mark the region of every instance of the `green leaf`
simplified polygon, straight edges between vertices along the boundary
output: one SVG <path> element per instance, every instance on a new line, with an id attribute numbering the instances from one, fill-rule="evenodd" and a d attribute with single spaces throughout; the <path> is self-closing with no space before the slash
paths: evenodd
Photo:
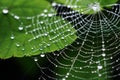
<path id="1" fill-rule="evenodd" d="M 75 1 L 77 0 L 71 0 L 73 1 L 69 0 L 65 1 L 67 0 L 54 0 L 58 3 L 61 3 L 66 5 L 66 6 L 70 7 L 79 12 L 83 14 L 92 14 L 100 11 L 103 10 L 103 7 L 109 7 L 117 2 L 119 0 L 79 0 Z"/>
<path id="2" fill-rule="evenodd" d="M 33 0 L 35 1 L 27 0 L 1 0 L 0 3 L 0 23 L 1 21 L 0 28 L 1 26 L 0 33 L 0 58 L 4 58 L 4 59 L 12 57 L 12 56 L 17 57 L 29 56 L 36 55 L 43 53 L 46 53 L 56 51 L 61 49 L 70 44 L 77 38 L 75 34 L 73 34 L 77 31 L 69 24 L 65 25 L 65 20 L 59 17 L 54 16 L 55 12 L 53 10 L 49 10 L 50 9 L 52 8 L 50 4 L 47 1 L 43 0 Z M 51 12 L 50 14 L 45 12 L 47 11 L 44 9 L 47 9 Z M 58 20 L 58 22 L 54 22 L 57 20 Z M 52 17 L 50 17 L 51 15 L 52 14 Z M 64 23 L 64 27 L 63 25 Z"/>

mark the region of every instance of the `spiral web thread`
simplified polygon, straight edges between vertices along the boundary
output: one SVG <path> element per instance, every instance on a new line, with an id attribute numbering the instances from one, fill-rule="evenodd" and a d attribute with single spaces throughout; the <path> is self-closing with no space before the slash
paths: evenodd
<path id="1" fill-rule="evenodd" d="M 20 18 L 27 20 L 31 20 L 31 24 L 24 27 L 26 31 L 26 34 L 31 33 L 29 34 L 33 34 L 33 38 L 32 38 L 28 41 L 31 41 L 42 36 L 50 36 L 44 32 L 46 32 L 47 28 L 50 28 L 50 24 L 52 24 L 56 25 L 54 30 L 53 32 L 59 31 L 60 28 L 62 28 L 67 25 L 72 25 L 71 29 L 67 29 L 67 31 L 69 31 L 73 28 L 75 28 L 77 32 L 78 33 L 74 32 L 69 35 L 74 34 L 75 34 L 79 37 L 72 44 L 68 45 L 63 49 L 62 50 L 53 52 L 49 54 L 41 54 L 40 57 L 35 57 L 34 60 L 42 73 L 39 78 L 41 80 L 95 80 L 100 78 L 107 79 L 113 78 L 119 76 L 120 76 L 120 60 L 119 56 L 120 48 L 120 38 L 119 40 L 120 34 L 120 4 L 118 4 L 112 5 L 112 9 L 103 8 L 105 9 L 95 14 L 84 15 L 77 12 L 70 10 L 71 11 L 67 10 L 73 7 L 80 7 L 76 5 L 71 7 L 72 6 L 67 6 L 67 8 L 66 9 L 64 5 L 53 3 L 53 8 L 54 6 L 56 10 L 60 9 L 60 10 L 57 14 L 62 18 L 57 20 L 55 12 L 54 14 L 52 9 L 48 11 L 46 8 L 44 12 L 39 15 L 32 17 L 20 17 Z M 61 31 L 56 37 L 53 37 L 57 40 L 57 36 L 58 36 L 62 35 L 61 39 L 66 42 L 67 41 L 63 39 L 68 35 L 64 35 L 64 32 Z M 43 33 L 39 35 L 36 36 L 35 33 L 37 33 L 37 31 L 43 31 Z M 32 26 L 32 25 L 37 24 L 40 26 L 34 26 L 34 29 L 30 30 Z M 18 19 L 19 17 L 16 16 L 17 15 L 11 14 L 14 18 Z M 37 21 L 38 22 L 34 23 L 34 20 L 37 16 Z M 65 22 L 66 19 L 69 22 L 65 23 L 61 23 L 61 21 Z M 42 24 L 46 24 L 47 25 L 42 28 L 41 29 Z M 55 41 L 55 40 L 52 40 L 51 37 L 50 38 L 54 45 Z M 43 18 L 43 21 L 39 20 L 39 18 Z M 49 23 L 46 21 L 48 21 L 53 20 Z M 43 47 L 45 48 L 49 46 L 50 45 Z M 43 59 L 44 63 L 43 65 L 42 61 Z M 48 17 L 52 18 L 49 20 Z M 35 49 L 35 51 L 40 49 L 38 48 L 39 49 Z M 70 0 L 67 0 L 66 3 L 69 1 Z"/>
<path id="2" fill-rule="evenodd" d="M 46 57 L 45 57 L 51 65 L 45 66 L 40 65 L 38 61 L 37 64 L 40 68 L 43 74 L 40 78 L 41 79 L 47 79 L 47 77 L 50 79 L 56 79 L 60 80 L 71 79 L 68 77 L 72 77 L 72 79 L 84 80 L 90 79 L 88 78 L 84 77 L 79 75 L 80 76 L 75 75 L 76 73 L 79 74 L 91 74 L 95 75 L 94 77 L 90 78 L 91 79 L 99 79 L 100 77 L 104 77 L 104 79 L 110 79 L 108 78 L 119 76 L 120 74 L 118 73 L 111 76 L 107 75 L 114 72 L 119 71 L 119 66 L 120 64 L 116 62 L 119 62 L 119 57 L 117 57 L 119 54 L 119 43 L 120 45 L 119 38 L 119 25 L 118 25 L 120 21 L 119 17 L 120 11 L 120 5 L 118 4 L 114 6 L 113 7 L 111 11 L 106 9 L 104 9 L 104 12 L 99 12 L 98 14 L 88 15 L 83 17 L 83 15 L 76 14 L 72 15 L 71 14 L 71 12 L 67 12 L 59 13 L 60 14 L 66 15 L 70 15 L 70 16 L 63 17 L 65 18 L 63 19 L 72 18 L 71 24 L 72 23 L 76 23 L 77 24 L 73 25 L 74 28 L 80 26 L 77 30 L 78 34 L 77 35 L 79 36 L 77 40 L 75 42 L 59 52 L 55 52 L 51 54 L 46 55 Z M 59 70 L 60 69 L 67 70 L 63 73 L 55 72 L 51 66 L 52 66 Z M 51 74 L 50 73 L 54 74 L 54 78 Z M 77 21 L 77 20 L 81 20 L 82 21 Z M 75 17 L 77 18 L 73 19 Z M 84 65 L 79 65 L 82 64 Z M 76 46 L 75 44 L 76 42 Z"/>

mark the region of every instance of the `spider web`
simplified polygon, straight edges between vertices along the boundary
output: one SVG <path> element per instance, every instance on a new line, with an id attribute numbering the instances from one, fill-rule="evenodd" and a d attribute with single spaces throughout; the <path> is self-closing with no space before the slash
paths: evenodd
<path id="1" fill-rule="evenodd" d="M 119 20 L 120 9 L 120 5 L 118 4 L 114 6 L 113 5 L 112 10 L 106 9 L 104 9 L 103 13 L 102 11 L 96 14 L 88 15 L 83 15 L 75 12 L 71 13 L 71 11 L 65 10 L 63 10 L 64 6 L 60 5 L 56 6 L 58 11 L 61 10 L 58 14 L 59 15 L 63 17 L 65 18 L 63 19 L 69 20 L 72 24 L 75 29 L 76 27 L 77 33 L 77 34 L 79 37 L 74 43 L 68 46 L 64 49 L 59 52 L 55 52 L 51 54 L 46 55 L 47 60 L 50 65 L 40 65 L 39 60 L 37 63 L 38 67 L 40 68 L 43 73 L 43 75 L 39 78 L 42 79 L 58 79 L 67 80 L 65 79 L 71 80 L 75 79 L 76 80 L 85 80 L 89 79 L 94 80 L 101 78 L 99 77 L 104 77 L 104 79 L 109 79 L 109 78 L 118 76 L 120 75 L 119 73 L 112 75 L 113 76 L 107 75 L 119 70 L 119 66 L 120 64 L 116 62 L 119 62 L 119 57 L 117 57 L 119 54 L 119 43 L 120 45 L 119 38 L 119 26 L 120 18 Z M 93 74 L 91 76 L 90 78 L 89 74 Z"/>
<path id="2" fill-rule="evenodd" d="M 40 57 L 35 57 L 34 60 L 39 68 L 42 74 L 40 75 L 39 80 L 94 80 L 101 79 L 103 80 L 113 78 L 119 76 L 120 76 L 120 71 L 119 73 L 120 67 L 120 60 L 119 56 L 120 48 L 120 38 L 119 40 L 120 34 L 120 8 L 120 4 L 116 4 L 112 6 L 112 9 L 106 8 L 104 8 L 104 10 L 99 12 L 95 14 L 84 15 L 72 10 L 69 5 L 68 7 L 67 7 L 63 5 L 54 3 L 53 4 L 54 9 L 57 11 L 57 16 L 61 16 L 61 19 L 56 18 L 56 12 L 55 14 L 52 10 L 46 11 L 49 9 L 44 10 L 43 13 L 34 17 L 20 17 L 21 18 L 26 20 L 30 20 L 30 25 L 24 26 L 25 30 L 26 30 L 26 34 L 30 33 L 34 36 L 32 40 L 31 38 L 29 41 L 34 41 L 34 38 L 40 37 L 39 35 L 37 36 L 34 34 L 37 34 L 37 31 L 42 31 L 43 36 L 47 36 L 48 34 L 44 33 L 46 32 L 45 30 L 51 26 L 48 24 L 53 24 L 56 25 L 54 30 L 52 31 L 54 32 L 58 31 L 58 29 L 62 28 L 67 25 L 72 25 L 72 27 L 70 28 L 74 28 L 77 30 L 69 35 L 74 34 L 75 34 L 79 37 L 71 44 L 66 46 L 64 49 L 47 54 L 41 54 Z M 36 23 L 40 25 L 45 24 L 47 25 L 43 27 L 38 27 L 34 26 L 34 30 L 32 29 L 31 31 L 31 25 L 36 25 L 34 24 L 34 19 L 36 17 L 38 18 Z M 62 30 L 58 36 L 62 35 L 61 39 L 65 40 L 63 39 L 68 35 L 64 35 L 64 31 L 63 33 Z M 10 14 L 16 19 L 20 18 L 14 14 Z M 52 39 L 53 44 L 57 39 L 55 36 L 55 39 Z M 48 23 L 48 17 L 51 17 L 50 22 Z M 62 22 L 60 21 L 65 21 L 65 20 L 69 22 L 60 23 Z M 19 27 L 20 30 L 23 30 L 23 27 Z M 43 18 L 43 21 L 39 20 L 39 18 Z M 67 31 L 70 31 L 71 29 L 67 29 Z M 22 22 L 21 25 L 23 24 Z"/>

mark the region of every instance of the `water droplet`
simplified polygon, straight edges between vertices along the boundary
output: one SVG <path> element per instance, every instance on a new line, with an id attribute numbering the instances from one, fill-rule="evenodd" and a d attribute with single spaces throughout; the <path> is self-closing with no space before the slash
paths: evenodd
<path id="1" fill-rule="evenodd" d="M 48 17 L 52 17 L 54 15 L 52 14 L 48 14 Z"/>
<path id="2" fill-rule="evenodd" d="M 106 55 L 107 54 L 103 53 L 102 56 L 105 57 Z"/>
<path id="3" fill-rule="evenodd" d="M 100 61 L 96 61 L 96 63 L 100 63 Z"/>
<path id="4" fill-rule="evenodd" d="M 68 78 L 67 74 L 65 77 Z"/>
<path id="5" fill-rule="evenodd" d="M 33 50 L 35 48 L 32 47 L 31 49 Z"/>
<path id="6" fill-rule="evenodd" d="M 70 8 L 73 6 L 69 5 L 66 7 Z"/>
<path id="7" fill-rule="evenodd" d="M 26 36 L 28 33 L 29 32 L 25 32 Z"/>
<path id="8" fill-rule="evenodd" d="M 49 11 L 47 10 L 46 8 L 44 11 L 45 13 Z"/>
<path id="9" fill-rule="evenodd" d="M 38 38 L 34 37 L 33 40 L 34 38 L 34 40 Z"/>
<path id="10" fill-rule="evenodd" d="M 92 64 L 92 62 L 89 62 L 89 64 Z"/>
<path id="11" fill-rule="evenodd" d="M 38 60 L 38 58 L 34 58 L 34 61 L 37 62 Z"/>
<path id="12" fill-rule="evenodd" d="M 22 52 L 23 51 L 26 49 L 22 48 Z"/>
<path id="13" fill-rule="evenodd" d="M 20 17 L 15 15 L 14 17 L 15 19 L 19 19 Z"/>
<path id="14" fill-rule="evenodd" d="M 118 62 L 118 60 L 115 61 Z"/>
<path id="15" fill-rule="evenodd" d="M 99 66 L 96 67 L 99 69 L 99 70 L 103 68 L 100 64 Z"/>
<path id="16" fill-rule="evenodd" d="M 51 41 L 53 39 L 50 38 L 49 40 Z"/>
<path id="17" fill-rule="evenodd" d="M 102 51 L 105 51 L 107 49 L 103 48 L 102 47 Z"/>
<path id="18" fill-rule="evenodd" d="M 95 11 L 95 12 L 100 11 L 101 7 L 100 9 L 100 4 L 98 3 L 93 3 L 95 4 L 90 4 L 89 7 Z"/>
<path id="19" fill-rule="evenodd" d="M 56 6 L 57 4 L 56 3 L 52 3 L 52 6 Z"/>
<path id="20" fill-rule="evenodd" d="M 94 71 L 90 72 L 93 73 L 94 73 Z"/>
<path id="21" fill-rule="evenodd" d="M 42 24 L 43 24 L 43 21 L 39 22 Z"/>
<path id="22" fill-rule="evenodd" d="M 40 52 L 41 51 L 44 49 L 40 48 Z"/>
<path id="23" fill-rule="evenodd" d="M 115 48 L 118 49 L 118 47 Z"/>
<path id="24" fill-rule="evenodd" d="M 80 44 L 78 41 L 77 44 Z"/>
<path id="25" fill-rule="evenodd" d="M 84 9 L 80 9 L 81 13 L 83 10 Z"/>
<path id="26" fill-rule="evenodd" d="M 68 29 L 67 32 L 68 30 L 68 32 L 72 30 Z"/>
<path id="27" fill-rule="evenodd" d="M 64 77 L 62 80 L 66 80 Z"/>
<path id="28" fill-rule="evenodd" d="M 47 44 L 47 46 L 50 46 L 50 44 Z"/>
<path id="29" fill-rule="evenodd" d="M 41 16 L 45 16 L 44 12 L 43 14 L 42 12 Z"/>
<path id="30" fill-rule="evenodd" d="M 13 34 L 10 38 L 13 40 L 15 40 L 13 39 L 15 38 Z"/>
<path id="31" fill-rule="evenodd" d="M 56 64 L 55 67 L 58 67 Z"/>
<path id="32" fill-rule="evenodd" d="M 46 33 L 43 35 L 48 36 L 48 34 Z"/>
<path id="33" fill-rule="evenodd" d="M 103 44 L 106 42 L 102 41 Z"/>
<path id="34" fill-rule="evenodd" d="M 8 14 L 9 10 L 8 9 L 4 9 L 2 10 L 3 14 Z"/>
<path id="35" fill-rule="evenodd" d="M 94 51 L 92 48 L 91 51 Z"/>
<path id="36" fill-rule="evenodd" d="M 99 78 L 100 77 L 103 75 L 99 74 Z"/>
<path id="37" fill-rule="evenodd" d="M 113 59 L 113 57 L 110 57 L 110 59 Z"/>
<path id="38" fill-rule="evenodd" d="M 21 26 L 17 28 L 21 31 L 23 30 L 23 27 L 22 28 Z"/>
<path id="39" fill-rule="evenodd" d="M 74 8 L 80 7 L 81 6 L 74 5 Z"/>
<path id="40" fill-rule="evenodd" d="M 42 54 L 39 56 L 44 57 L 45 57 L 45 54 Z"/>
<path id="41" fill-rule="evenodd" d="M 79 68 L 82 69 L 82 67 Z"/>
<path id="42" fill-rule="evenodd" d="M 64 39 L 64 37 L 60 38 L 63 39 Z"/>
<path id="43" fill-rule="evenodd" d="M 71 74 L 69 73 L 65 74 L 67 75 Z"/>
<path id="44" fill-rule="evenodd" d="M 105 45 L 102 45 L 102 47 L 105 47 Z"/>
<path id="45" fill-rule="evenodd" d="M 16 46 L 19 47 L 20 47 L 20 44 L 16 43 Z"/>
<path id="46" fill-rule="evenodd" d="M 115 69 L 118 71 L 119 69 L 120 68 Z"/>

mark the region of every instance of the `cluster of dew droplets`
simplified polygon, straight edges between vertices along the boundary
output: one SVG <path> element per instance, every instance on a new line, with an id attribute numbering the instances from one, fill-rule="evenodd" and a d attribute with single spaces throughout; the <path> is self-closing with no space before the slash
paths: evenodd
<path id="1" fill-rule="evenodd" d="M 101 10 L 100 4 L 97 2 L 91 4 L 89 6 L 87 6 L 95 12 L 97 12 Z"/>
<path id="2" fill-rule="evenodd" d="M 4 14 L 8 14 L 9 12 L 9 10 L 7 9 L 3 9 L 2 12 Z"/>
<path id="3" fill-rule="evenodd" d="M 13 15 L 14 19 L 20 20 L 19 19 L 21 18 L 19 16 L 15 15 L 12 13 L 10 13 L 11 12 L 7 9 L 3 9 L 2 12 L 3 14 L 7 15 L 9 12 L 12 17 Z M 14 40 L 15 38 L 14 33 L 12 33 L 10 37 L 11 40 Z M 18 29 L 20 31 L 24 30 L 23 29 L 23 26 L 19 26 Z"/>
<path id="4" fill-rule="evenodd" d="M 96 66 L 94 66 L 96 70 L 95 70 L 90 73 L 96 73 L 98 74 L 98 78 L 101 77 L 103 76 L 101 75 L 105 75 L 103 74 L 107 72 L 101 73 L 99 72 L 102 71 L 106 65 L 110 65 L 111 64 L 107 64 L 106 61 L 106 60 L 110 58 L 107 58 L 106 59 L 107 53 L 106 55 L 107 48 L 106 50 L 107 45 L 105 45 L 104 33 L 103 26 L 101 29 L 102 42 L 100 50 L 101 52 L 101 54 L 96 56 L 98 57 L 99 59 L 99 56 L 102 56 L 102 60 L 103 60 L 105 65 L 103 65 L 102 66 L 101 61 L 96 61 L 95 60 Z M 65 66 L 69 66 L 66 64 L 62 64 L 63 66 L 62 67 L 51 61 L 50 60 L 48 56 L 42 53 L 40 56 L 42 58 L 47 57 L 47 58 L 51 64 L 55 65 L 57 69 L 58 68 L 60 68 L 69 69 Z M 90 3 L 89 8 L 95 11 L 96 12 L 100 11 L 100 4 L 98 3 L 93 3 L 95 4 L 91 4 Z M 44 12 L 39 15 L 42 17 L 51 17 L 56 14 L 48 13 L 48 10 L 46 9 L 43 11 Z M 83 28 L 87 25 L 89 25 L 92 23 L 87 23 L 87 18 L 83 18 L 81 19 L 83 23 L 84 24 L 80 23 L 77 24 L 79 24 L 83 26 L 84 26 Z M 72 57 L 68 56 L 67 57 L 67 53 L 63 51 L 59 52 L 62 53 L 63 53 L 65 54 L 61 56 L 64 59 L 62 60 L 66 59 L 64 60 L 70 60 L 68 59 Z M 82 47 L 83 48 L 87 48 L 85 47 L 84 46 L 85 42 L 88 40 L 87 37 L 85 37 L 83 41 L 83 43 L 77 42 L 78 45 L 80 45 L 81 43 Z M 65 76 L 61 79 L 64 80 L 66 80 L 68 77 L 72 75 L 69 71 L 64 75 Z M 23 23 L 21 23 L 21 24 L 18 28 L 18 29 L 20 32 L 24 30 Z M 66 6 L 69 8 L 77 8 L 80 6 L 75 5 L 71 6 L 71 5 Z M 8 14 L 9 12 L 9 10 L 5 9 L 2 10 L 3 14 Z M 12 14 L 11 15 L 17 20 L 21 19 L 20 18 L 19 16 Z M 12 40 L 16 39 L 15 38 L 15 36 L 13 32 L 10 38 Z M 79 67 L 80 71 L 84 70 L 85 67 L 79 66 L 77 68 Z M 53 3 L 52 6 L 57 6 L 55 5 L 61 6 L 61 4 Z M 40 61 L 39 60 L 38 57 L 35 57 L 34 60 L 36 62 Z M 19 47 L 21 46 L 20 43 L 16 43 L 16 46 Z M 92 49 L 93 47 L 89 45 L 91 47 L 90 51 L 94 52 L 94 49 Z M 57 74 L 57 72 L 55 72 L 51 69 L 48 66 L 49 70 L 50 70 L 55 73 Z M 96 57 L 95 54 L 94 56 L 92 53 L 91 58 Z M 44 33 L 44 36 L 48 36 L 48 33 Z M 80 62 L 86 63 L 89 61 L 82 61 Z M 42 24 L 45 22 L 41 21 L 40 20 L 40 24 Z M 86 34 L 86 36 L 91 36 L 93 37 L 92 35 Z M 56 63 L 61 64 L 57 59 L 55 60 L 59 62 Z M 114 16 L 116 16 L 115 12 L 114 14 L 111 12 Z M 73 16 L 68 16 L 66 17 L 71 17 L 76 15 L 71 15 Z M 94 60 L 91 60 L 90 64 L 92 64 L 92 61 L 94 61 Z M 89 33 L 90 31 L 91 30 L 86 31 L 88 30 L 85 31 Z M 42 51 L 43 50 L 42 48 L 38 49 Z M 110 59 L 114 59 L 113 58 L 111 55 Z M 64 40 L 64 37 L 62 37 L 60 38 Z M 75 48 L 75 46 L 71 45 L 69 46 L 71 46 Z M 95 44 L 95 42 L 91 42 L 93 43 L 94 46 Z M 79 18 L 83 17 L 81 16 L 77 17 Z M 47 46 L 50 46 L 50 44 L 47 44 Z M 35 47 L 30 48 L 33 50 L 34 48 Z M 82 58 L 85 58 L 85 56 L 82 56 Z M 74 61 L 74 59 L 72 60 L 70 61 L 72 62 Z M 116 60 L 117 63 L 120 60 Z M 75 59 L 77 60 L 81 61 L 80 60 L 80 59 Z M 56 20 L 54 23 L 54 25 L 56 21 L 57 24 L 57 22 Z M 81 56 L 80 52 L 79 55 L 80 56 Z M 90 67 L 89 65 L 86 67 Z M 87 73 L 85 72 L 83 71 L 83 73 Z M 105 17 L 103 20 L 104 22 Z M 70 31 L 70 29 L 67 30 Z M 95 33 L 94 30 L 93 33 Z M 34 37 L 35 39 L 37 38 L 35 37 Z M 81 40 L 83 39 L 81 38 L 80 38 Z M 52 41 L 52 39 L 49 40 Z M 24 48 L 21 49 L 24 50 Z M 69 50 L 72 51 L 72 49 Z M 74 68 L 74 67 L 75 66 L 71 67 Z M 80 0 L 75 0 L 78 1 Z M 103 25 L 102 23 L 101 26 Z M 82 29 L 81 32 L 82 34 Z M 68 1 L 70 0 L 66 0 Z M 49 24 L 48 22 L 47 24 Z M 92 26 L 94 26 L 93 24 Z M 115 24 L 114 26 L 116 26 Z M 89 41 L 91 41 L 90 39 Z M 59 57 L 60 55 L 61 55 L 60 53 Z M 73 56 L 72 58 L 74 58 Z"/>
<path id="5" fill-rule="evenodd" d="M 8 14 L 14 18 L 15 19 L 19 21 L 20 22 L 19 18 L 20 20 L 20 17 L 10 12 L 9 9 L 6 8 L 2 10 L 2 12 L 4 15 L 8 15 Z M 14 41 L 15 41 L 16 37 L 15 39 L 15 34 L 12 30 L 10 37 L 11 40 Z M 21 24 L 18 28 L 17 27 L 18 31 L 23 31 L 24 29 L 22 21 Z M 20 47 L 20 45 L 18 41 L 15 45 L 17 46 L 15 47 Z M 22 48 L 22 52 L 23 51 L 26 49 Z"/>

